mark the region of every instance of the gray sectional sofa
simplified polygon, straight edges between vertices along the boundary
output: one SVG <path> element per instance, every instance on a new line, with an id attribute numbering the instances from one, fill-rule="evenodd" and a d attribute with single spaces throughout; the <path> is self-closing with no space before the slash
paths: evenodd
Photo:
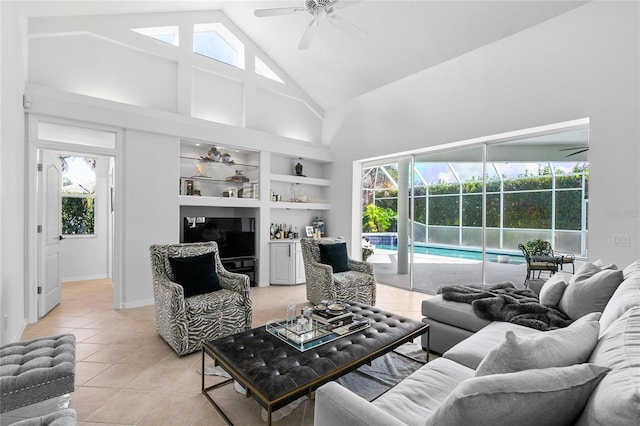
<path id="1" fill-rule="evenodd" d="M 373 402 L 367 401 L 332 381 L 316 390 L 315 424 L 319 426 L 330 425 L 492 425 L 637 425 L 640 418 L 640 260 L 617 272 L 598 272 L 617 270 L 614 266 L 587 263 L 589 270 L 577 271 L 568 282 L 560 283 L 562 275 L 551 282 L 548 289 L 542 288 L 540 297 L 567 298 L 560 306 L 578 317 L 570 326 L 549 331 L 542 331 L 507 322 L 478 323 L 476 332 L 466 329 L 466 337 Z M 615 288 L 604 300 L 606 286 Z M 599 304 L 604 306 L 601 313 L 596 311 Z M 607 277 L 607 282 L 596 279 L 603 276 Z"/>

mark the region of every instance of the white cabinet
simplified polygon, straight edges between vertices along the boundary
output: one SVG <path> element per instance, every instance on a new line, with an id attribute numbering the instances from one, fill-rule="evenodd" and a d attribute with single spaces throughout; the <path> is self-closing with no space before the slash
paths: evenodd
<path id="1" fill-rule="evenodd" d="M 304 264 L 302 254 L 301 245 L 299 240 L 275 240 L 270 242 L 270 283 L 276 285 L 290 285 L 305 283 Z"/>

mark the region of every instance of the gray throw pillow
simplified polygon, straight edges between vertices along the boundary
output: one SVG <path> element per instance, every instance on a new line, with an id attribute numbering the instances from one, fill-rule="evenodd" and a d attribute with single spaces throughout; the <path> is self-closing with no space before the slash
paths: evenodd
<path id="1" fill-rule="evenodd" d="M 599 324 L 596 320 L 572 327 L 558 329 L 527 336 L 519 337 L 512 331 L 506 331 L 504 342 L 487 353 L 476 370 L 476 376 L 481 376 L 514 372 L 536 368 L 562 367 L 586 362 L 597 344 L 599 332 Z"/>
<path id="2" fill-rule="evenodd" d="M 583 409 L 593 390 L 610 369 L 593 364 L 579 364 L 566 367 L 527 370 L 514 373 L 475 377 L 463 381 L 453 390 L 426 421 L 426 426 L 457 426 L 461 425 L 488 426 L 502 425 L 535 426 L 543 425 L 548 426 L 573 424 Z"/>
<path id="3" fill-rule="evenodd" d="M 602 313 L 600 312 L 593 312 L 588 314 L 581 317 L 575 321 L 571 323 L 568 327 L 576 327 L 582 324 L 589 322 L 599 322 L 600 318 L 602 317 Z M 601 323 L 599 323 L 600 327 L 599 327 L 601 331 L 603 328 Z"/>
<path id="4" fill-rule="evenodd" d="M 554 307 L 558 305 L 567 285 L 564 274 L 558 272 L 546 281 L 540 290 L 539 297 L 540 304 L 549 307 Z"/>
<path id="5" fill-rule="evenodd" d="M 599 267 L 602 269 L 619 269 L 616 264 L 606 264 L 600 259 L 599 259 L 591 263 L 594 263 L 592 264 Z"/>
<path id="6" fill-rule="evenodd" d="M 575 320 L 591 312 L 602 312 L 612 295 L 623 280 L 623 271 L 615 269 L 601 269 L 597 266 L 592 264 L 585 264 L 585 266 L 572 277 L 559 303 L 559 309 L 569 316 L 571 319 Z"/>

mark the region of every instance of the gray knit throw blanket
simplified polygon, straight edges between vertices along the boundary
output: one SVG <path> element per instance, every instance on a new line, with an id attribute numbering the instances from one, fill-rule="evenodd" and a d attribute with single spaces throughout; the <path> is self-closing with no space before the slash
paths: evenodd
<path id="1" fill-rule="evenodd" d="M 541 305 L 535 292 L 530 289 L 517 289 L 511 282 L 507 282 L 489 286 L 454 285 L 443 286 L 438 289 L 444 300 L 471 304 L 475 314 L 484 319 L 491 321 L 500 321 L 509 322 L 544 331 L 568 326 L 572 321 L 566 314 L 554 308 Z"/>

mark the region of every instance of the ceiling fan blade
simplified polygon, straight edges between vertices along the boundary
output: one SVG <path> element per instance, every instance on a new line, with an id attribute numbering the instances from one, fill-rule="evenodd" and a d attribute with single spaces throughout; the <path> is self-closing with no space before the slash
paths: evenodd
<path id="1" fill-rule="evenodd" d="M 363 0 L 350 0 L 346 1 L 342 0 L 336 0 L 338 1 L 333 4 L 333 7 L 338 8 L 344 8 L 349 7 L 361 2 Z"/>
<path id="2" fill-rule="evenodd" d="M 304 33 L 302 37 L 298 46 L 298 50 L 305 50 L 309 47 L 317 29 L 318 17 L 316 16 L 309 24 Z"/>
<path id="3" fill-rule="evenodd" d="M 586 146 L 582 146 L 578 147 L 574 147 L 570 148 L 559 149 L 559 151 L 564 151 L 581 150 L 586 150 L 590 149 Z"/>
<path id="4" fill-rule="evenodd" d="M 567 158 L 576 155 L 580 154 L 589 150 L 589 148 L 585 148 L 567 155 L 564 157 Z"/>
<path id="5" fill-rule="evenodd" d="M 272 9 L 259 9 L 254 11 L 254 15 L 257 17 L 264 17 L 277 16 L 288 15 L 296 13 L 302 11 L 306 10 L 303 8 L 276 8 Z"/>
<path id="6" fill-rule="evenodd" d="M 350 37 L 357 40 L 365 38 L 367 34 L 366 32 L 352 23 L 334 13 L 329 16 L 329 22 L 338 29 Z"/>

